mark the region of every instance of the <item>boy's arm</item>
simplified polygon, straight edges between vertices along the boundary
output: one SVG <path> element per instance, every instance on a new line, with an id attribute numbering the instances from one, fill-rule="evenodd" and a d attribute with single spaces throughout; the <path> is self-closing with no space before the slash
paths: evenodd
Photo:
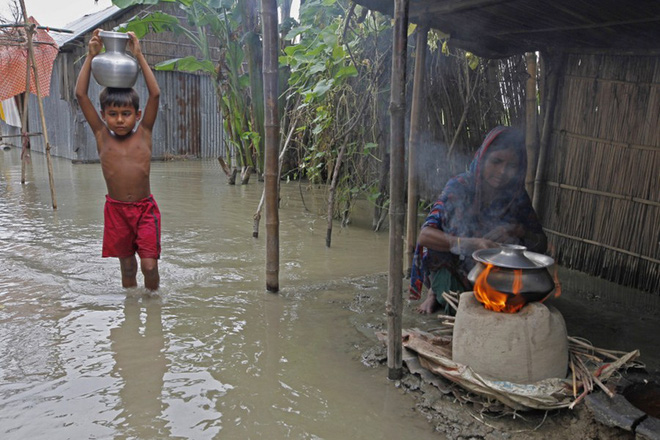
<path id="1" fill-rule="evenodd" d="M 160 93 L 160 89 L 154 74 L 143 55 L 139 41 L 133 32 L 127 32 L 130 38 L 129 47 L 139 64 L 142 71 L 149 94 L 144 109 L 141 122 L 141 126 L 151 131 L 156 120 L 158 110 Z"/>
<path id="2" fill-rule="evenodd" d="M 88 91 L 91 73 L 91 62 L 94 57 L 99 54 L 102 47 L 102 42 L 99 36 L 100 28 L 94 31 L 88 46 L 88 54 L 84 62 L 78 77 L 75 90 L 77 100 L 85 117 L 94 133 L 96 133 L 104 128 L 104 124 L 88 96 Z"/>

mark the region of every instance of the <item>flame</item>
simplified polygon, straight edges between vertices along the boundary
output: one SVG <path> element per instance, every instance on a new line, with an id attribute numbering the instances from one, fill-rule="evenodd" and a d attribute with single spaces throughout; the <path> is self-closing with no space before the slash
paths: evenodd
<path id="1" fill-rule="evenodd" d="M 514 279 L 511 291 L 513 292 L 513 295 L 500 292 L 488 284 L 487 279 L 490 272 L 500 270 L 488 263 L 485 268 L 478 276 L 474 286 L 474 293 L 478 301 L 482 303 L 486 309 L 499 312 L 512 313 L 516 313 L 525 305 L 526 301 L 524 297 L 519 294 L 522 288 L 522 270 L 518 269 L 514 270 Z"/>

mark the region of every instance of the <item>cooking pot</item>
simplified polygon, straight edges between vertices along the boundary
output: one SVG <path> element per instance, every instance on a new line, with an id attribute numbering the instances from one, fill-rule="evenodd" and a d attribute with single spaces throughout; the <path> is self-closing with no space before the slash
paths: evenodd
<path id="1" fill-rule="evenodd" d="M 528 251 L 525 246 L 515 245 L 503 245 L 498 248 L 483 249 L 475 251 L 472 255 L 473 259 L 477 262 L 474 268 L 468 273 L 468 280 L 474 285 L 478 277 L 489 264 L 493 266 L 486 278 L 487 284 L 497 291 L 510 295 L 515 295 L 513 289 L 516 272 L 520 270 L 521 281 L 519 294 L 528 302 L 542 300 L 555 289 L 555 282 L 548 269 L 555 261 L 549 256 Z"/>

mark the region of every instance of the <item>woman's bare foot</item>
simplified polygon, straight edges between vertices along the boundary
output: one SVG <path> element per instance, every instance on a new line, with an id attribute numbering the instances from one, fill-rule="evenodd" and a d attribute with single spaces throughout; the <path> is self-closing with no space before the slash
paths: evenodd
<path id="1" fill-rule="evenodd" d="M 427 297 L 421 305 L 416 309 L 418 313 L 423 314 L 430 314 L 435 312 L 440 309 L 440 304 L 437 300 L 435 293 L 430 288 L 428 291 Z"/>

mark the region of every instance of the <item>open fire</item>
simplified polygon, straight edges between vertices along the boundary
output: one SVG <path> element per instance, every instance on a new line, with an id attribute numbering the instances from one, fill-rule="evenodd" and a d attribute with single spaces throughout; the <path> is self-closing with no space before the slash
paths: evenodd
<path id="1" fill-rule="evenodd" d="M 524 291 L 523 280 L 523 269 L 504 269 L 490 264 L 486 264 L 484 269 L 477 278 L 474 284 L 474 294 L 478 301 L 483 304 L 486 309 L 498 312 L 511 313 L 515 313 L 524 307 L 528 300 L 522 292 Z M 489 275 L 496 275 L 501 271 L 506 271 L 513 272 L 513 278 L 509 289 L 510 293 L 501 292 L 488 283 Z M 547 296 L 540 300 L 541 303 L 552 294 L 555 298 L 560 296 L 561 290 L 557 277 L 557 272 L 555 269 L 553 276 L 555 287 Z"/>

